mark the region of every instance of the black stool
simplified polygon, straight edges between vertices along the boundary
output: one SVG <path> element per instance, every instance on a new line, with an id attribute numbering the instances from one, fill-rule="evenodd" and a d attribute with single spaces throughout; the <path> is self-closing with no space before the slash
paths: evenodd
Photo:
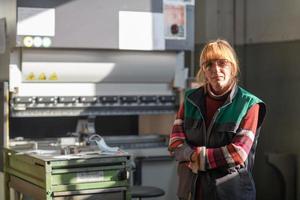
<path id="1" fill-rule="evenodd" d="M 164 190 L 161 189 L 156 187 L 150 186 L 141 186 L 135 185 L 131 187 L 131 197 L 134 198 L 138 198 L 140 200 L 143 198 L 159 197 L 164 195 L 165 194 Z"/>
<path id="2" fill-rule="evenodd" d="M 131 186 L 131 197 L 133 198 L 137 198 L 140 200 L 143 198 L 159 197 L 165 195 L 165 191 L 157 187 L 151 186 L 143 186 L 142 183 L 142 161 L 149 160 L 149 158 L 141 157 L 136 157 L 134 160 L 134 164 L 133 169 L 134 167 L 133 180 L 133 186 Z"/>

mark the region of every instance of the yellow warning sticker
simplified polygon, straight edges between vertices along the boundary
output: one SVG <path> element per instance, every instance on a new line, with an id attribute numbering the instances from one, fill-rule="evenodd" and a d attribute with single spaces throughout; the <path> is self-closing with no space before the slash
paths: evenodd
<path id="1" fill-rule="evenodd" d="M 50 75 L 49 80 L 58 80 L 58 77 L 56 73 L 54 72 Z"/>
<path id="2" fill-rule="evenodd" d="M 45 74 L 46 73 L 41 73 L 39 76 L 39 80 L 46 80 L 47 78 Z"/>
<path id="3" fill-rule="evenodd" d="M 35 79 L 35 74 L 32 72 L 30 72 L 28 76 L 27 75 L 26 80 L 35 80 L 36 78 Z"/>

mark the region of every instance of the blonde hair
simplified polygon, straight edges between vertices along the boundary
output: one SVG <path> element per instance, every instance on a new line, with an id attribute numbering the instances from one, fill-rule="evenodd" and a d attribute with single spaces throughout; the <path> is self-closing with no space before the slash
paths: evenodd
<path id="1" fill-rule="evenodd" d="M 199 70 L 196 76 L 197 81 L 200 85 L 204 85 L 207 83 L 204 75 L 203 66 L 204 63 L 210 60 L 219 59 L 226 59 L 232 63 L 232 78 L 235 83 L 238 81 L 238 77 L 237 77 L 240 70 L 239 69 L 238 60 L 235 51 L 231 45 L 225 40 L 219 39 L 208 42 L 206 45 L 205 45 L 201 53 L 200 58 L 200 65 Z"/>

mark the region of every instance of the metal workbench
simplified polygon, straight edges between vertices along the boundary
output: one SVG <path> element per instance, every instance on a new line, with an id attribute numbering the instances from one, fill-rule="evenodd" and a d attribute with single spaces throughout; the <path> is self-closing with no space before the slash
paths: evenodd
<path id="1" fill-rule="evenodd" d="M 104 155 L 97 151 L 87 151 L 72 155 L 60 155 L 59 150 L 24 150 L 5 149 L 5 170 L 7 174 L 7 179 L 9 187 L 17 193 L 23 194 L 37 200 L 45 200 L 74 199 L 78 200 L 83 199 L 97 199 L 126 200 L 130 199 L 130 193 L 128 189 L 129 185 L 130 171 L 130 156 L 126 153 L 121 152 L 113 155 Z"/>

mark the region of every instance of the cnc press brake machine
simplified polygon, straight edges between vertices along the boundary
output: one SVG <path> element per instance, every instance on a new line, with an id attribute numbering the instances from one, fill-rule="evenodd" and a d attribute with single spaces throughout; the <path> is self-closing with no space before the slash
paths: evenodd
<path id="1" fill-rule="evenodd" d="M 104 125 L 109 127 L 126 126 L 128 119 L 142 115 L 158 115 L 175 113 L 178 107 L 179 96 L 176 88 L 183 88 L 187 77 L 185 52 L 193 50 L 194 40 L 194 1 L 181 0 L 127 0 L 0 0 L 0 77 L 2 81 L 1 88 L 1 145 L 3 149 L 3 156 L 5 184 L 12 192 L 35 199 L 130 199 L 130 177 L 131 173 L 130 154 L 122 150 L 112 153 L 103 152 L 88 140 L 92 134 L 102 134 L 101 127 L 96 127 L 97 123 L 106 117 L 111 120 Z M 5 199 L 13 198 L 7 190 Z"/>

